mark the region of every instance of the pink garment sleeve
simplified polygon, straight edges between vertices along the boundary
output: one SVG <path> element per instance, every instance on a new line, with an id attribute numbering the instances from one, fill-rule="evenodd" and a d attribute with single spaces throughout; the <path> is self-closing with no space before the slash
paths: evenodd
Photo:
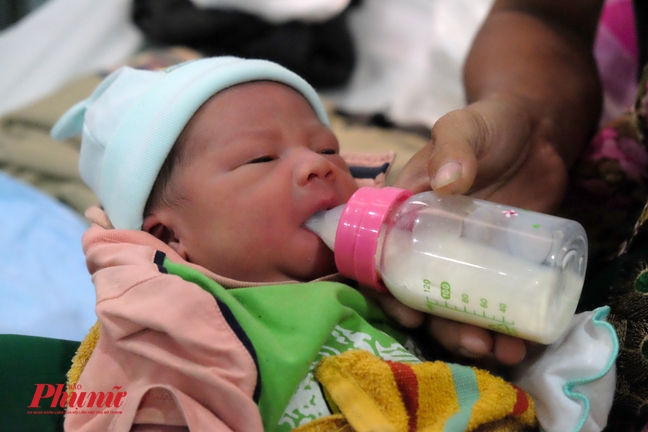
<path id="1" fill-rule="evenodd" d="M 263 427 L 257 405 L 253 399 L 257 378 L 257 369 L 252 355 L 240 341 L 224 317 L 214 297 L 195 284 L 184 281 L 180 277 L 163 273 L 154 262 L 156 249 L 149 245 L 121 243 L 92 235 L 84 237 L 84 248 L 97 293 L 97 314 L 101 323 L 99 341 L 78 382 L 88 392 L 110 391 L 117 385 L 126 393 L 120 413 L 112 415 L 66 415 L 66 430 L 102 430 L 129 431 L 134 424 L 186 426 L 193 431 L 262 431 Z"/>

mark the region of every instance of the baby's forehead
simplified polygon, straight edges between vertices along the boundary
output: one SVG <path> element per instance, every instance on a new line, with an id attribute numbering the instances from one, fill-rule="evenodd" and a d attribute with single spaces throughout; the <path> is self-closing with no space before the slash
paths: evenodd
<path id="1" fill-rule="evenodd" d="M 179 136 L 175 146 L 187 146 L 187 141 L 195 145 L 199 142 L 208 143 L 212 146 L 217 145 L 223 139 L 230 140 L 237 137 L 246 137 L 253 143 L 255 138 L 266 138 L 268 133 L 272 133 L 272 127 L 281 128 L 286 121 L 293 121 L 300 126 L 308 123 L 311 128 L 317 127 L 330 128 L 321 119 L 303 94 L 289 85 L 269 80 L 256 80 L 233 85 L 212 95 L 196 110 Z M 290 117 L 275 115 L 283 109 L 296 110 L 296 115 Z M 191 145 L 193 153 L 205 150 L 202 146 Z"/>
<path id="2" fill-rule="evenodd" d="M 236 112 L 236 108 L 242 108 L 261 115 L 273 112 L 279 104 L 297 101 L 300 105 L 300 111 L 307 112 L 312 115 L 312 119 L 323 125 L 328 126 L 319 116 L 312 106 L 310 101 L 299 91 L 288 85 L 279 82 L 268 80 L 259 80 L 240 83 L 224 89 L 210 96 L 195 112 L 188 123 L 207 122 L 215 120 L 214 116 L 222 115 L 223 116 L 232 115 L 233 112 L 240 116 L 248 111 Z M 210 111 L 211 116 L 204 115 L 206 110 Z"/>
<path id="3" fill-rule="evenodd" d="M 269 80 L 254 80 L 252 81 L 242 82 L 223 89 L 211 96 L 205 103 L 216 98 L 223 98 L 233 93 L 239 95 L 241 94 L 272 91 L 272 89 L 279 90 L 277 89 L 286 90 L 285 94 L 295 94 L 300 96 L 306 103 L 310 103 L 306 97 L 300 92 L 294 88 L 286 84 L 280 82 Z"/>

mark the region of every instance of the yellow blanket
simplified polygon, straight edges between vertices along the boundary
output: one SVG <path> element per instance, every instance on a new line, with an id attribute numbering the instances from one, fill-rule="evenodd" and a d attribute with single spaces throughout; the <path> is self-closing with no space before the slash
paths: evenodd
<path id="1" fill-rule="evenodd" d="M 537 430 L 538 426 L 532 400 L 523 390 L 485 371 L 474 368 L 437 361 L 417 364 L 408 364 L 382 360 L 365 351 L 349 351 L 336 356 L 325 358 L 318 367 L 315 375 L 325 389 L 330 404 L 336 414 L 322 418 L 298 428 L 299 432 L 356 432 L 471 431 L 526 431 Z"/>

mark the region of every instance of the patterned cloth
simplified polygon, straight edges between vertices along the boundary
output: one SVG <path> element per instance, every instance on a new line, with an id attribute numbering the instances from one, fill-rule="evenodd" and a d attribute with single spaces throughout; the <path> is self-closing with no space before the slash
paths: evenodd
<path id="1" fill-rule="evenodd" d="M 572 173 L 572 179 L 561 215 L 581 222 L 587 230 L 590 244 L 590 262 L 606 261 L 618 254 L 619 248 L 633 233 L 633 229 L 647 199 L 648 159 L 647 127 L 646 84 L 648 69 L 644 73 L 639 85 L 639 91 L 633 107 L 618 118 L 605 125 L 591 142 Z"/>
<path id="2" fill-rule="evenodd" d="M 647 94 L 648 66 L 641 76 L 636 100 L 632 108 L 618 118 L 605 125 L 591 143 L 575 171 L 571 189 L 568 193 L 564 214 L 581 222 L 587 230 L 590 241 L 591 262 L 582 296 L 580 309 L 589 309 L 606 304 L 611 307 L 609 320 L 614 326 L 619 338 L 620 348 L 617 363 L 617 384 L 614 402 L 608 420 L 606 431 L 640 431 L 648 420 L 648 344 L 644 344 L 648 339 L 648 228 L 648 195 L 646 191 L 648 176 L 648 99 Z"/>

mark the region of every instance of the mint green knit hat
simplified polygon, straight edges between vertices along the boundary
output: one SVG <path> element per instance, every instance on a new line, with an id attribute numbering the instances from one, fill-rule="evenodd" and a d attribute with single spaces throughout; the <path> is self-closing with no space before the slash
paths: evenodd
<path id="1" fill-rule="evenodd" d="M 211 96 L 233 85 L 260 80 L 275 81 L 289 86 L 300 92 L 310 104 L 321 121 L 328 126 L 327 115 L 315 90 L 301 77 L 279 65 L 268 61 L 225 57 L 216 57 L 190 61 L 161 70 L 151 71 L 122 67 L 105 78 L 89 97 L 70 108 L 51 129 L 53 139 L 64 139 L 81 134 L 82 138 L 79 166 L 81 177 L 95 193 L 115 228 L 140 230 L 142 226 L 144 208 L 160 169 L 182 130 L 193 115 Z"/>

